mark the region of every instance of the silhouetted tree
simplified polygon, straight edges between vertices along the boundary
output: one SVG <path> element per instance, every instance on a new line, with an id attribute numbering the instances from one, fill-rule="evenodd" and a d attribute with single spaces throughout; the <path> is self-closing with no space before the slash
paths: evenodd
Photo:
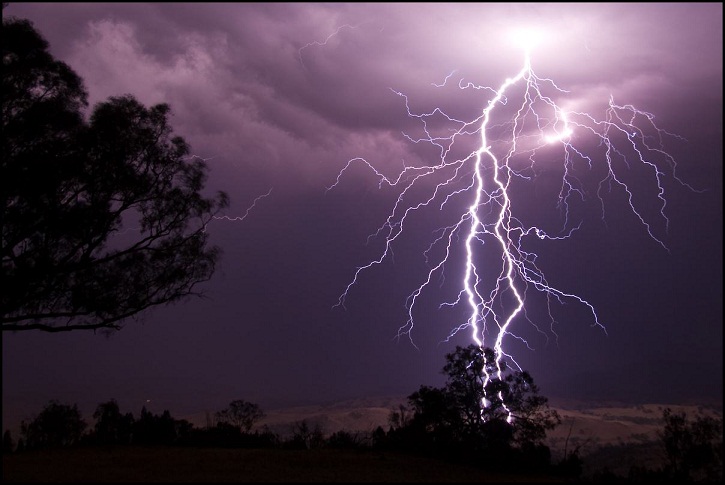
<path id="1" fill-rule="evenodd" d="M 575 478 L 579 477 L 582 473 L 584 463 L 580 456 L 581 448 L 593 440 L 591 437 L 583 441 L 575 443 L 572 450 L 569 447 L 569 443 L 574 425 L 574 421 L 571 421 L 564 445 L 563 456 L 556 465 L 554 470 L 555 474 L 568 477 Z"/>
<path id="2" fill-rule="evenodd" d="M 160 415 L 155 415 L 147 410 L 144 405 L 141 411 L 139 418 L 133 422 L 133 444 L 173 444 L 183 439 L 186 434 L 190 433 L 192 426 L 187 420 L 175 420 L 167 409 Z"/>
<path id="3" fill-rule="evenodd" d="M 410 422 L 411 417 L 411 412 L 407 406 L 403 404 L 400 404 L 397 410 L 391 411 L 391 412 L 388 418 L 389 424 L 391 429 L 396 429 L 401 428 L 407 426 Z"/>
<path id="4" fill-rule="evenodd" d="M 330 435 L 325 442 L 326 447 L 334 449 L 344 449 L 348 450 L 361 449 L 365 447 L 366 437 L 357 432 L 355 433 L 343 430 L 339 430 Z"/>
<path id="5" fill-rule="evenodd" d="M 114 97 L 96 106 L 88 122 L 82 114 L 88 99 L 82 80 L 68 65 L 53 58 L 46 42 L 29 21 L 3 17 L 2 36 L 3 65 L 2 86 L 2 153 L 0 180 L 3 290 L 0 294 L 0 320 L 3 330 L 41 330 L 54 332 L 81 329 L 119 330 L 123 321 L 150 307 L 170 303 L 198 293 L 195 286 L 211 277 L 219 254 L 218 249 L 207 245 L 206 223 L 229 202 L 223 192 L 213 199 L 202 197 L 207 168 L 202 160 L 189 156 L 189 147 L 181 137 L 174 136 L 168 121 L 170 110 L 165 103 L 146 108 L 131 96 Z"/>
<path id="6" fill-rule="evenodd" d="M 201 428 L 191 427 L 176 443 L 189 446 L 206 446 L 230 448 L 274 448 L 279 446 L 280 442 L 280 437 L 265 427 L 253 433 L 243 433 L 239 427 L 226 423 L 221 422 L 213 426 Z"/>
<path id="7" fill-rule="evenodd" d="M 539 388 L 535 384 L 532 376 L 526 371 L 509 371 L 503 362 L 497 364 L 495 352 L 488 348 L 482 349 L 475 345 L 464 347 L 457 347 L 453 353 L 447 354 L 443 372 L 448 376 L 445 388 L 448 398 L 459 414 L 467 432 L 477 433 L 479 426 L 503 421 L 510 422 L 512 444 L 518 447 L 541 445 L 546 437 L 546 432 L 557 426 L 560 422 L 559 414 L 549 408 L 547 398 L 539 394 Z"/>
<path id="8" fill-rule="evenodd" d="M 245 433 L 249 433 L 255 423 L 264 418 L 265 414 L 258 405 L 244 400 L 235 400 L 230 403 L 228 407 L 216 413 L 215 416 L 218 422 L 229 424 L 238 428 Z"/>
<path id="9" fill-rule="evenodd" d="M 52 399 L 44 408 L 39 415 L 29 423 L 21 422 L 21 432 L 25 439 L 25 449 L 33 449 L 52 448 L 69 446 L 78 443 L 87 425 L 82 418 L 77 406 L 63 405 Z"/>
<path id="10" fill-rule="evenodd" d="M 292 428 L 293 437 L 285 443 L 286 448 L 297 449 L 314 449 L 321 448 L 324 444 L 325 440 L 323 431 L 318 423 L 312 429 L 306 420 L 303 420 L 293 423 Z"/>
<path id="11" fill-rule="evenodd" d="M 455 351 L 447 355 L 443 372 L 448 376 L 444 388 L 422 387 L 408 397 L 409 406 L 391 414 L 391 429 L 385 442 L 386 446 L 395 446 L 470 460 L 484 461 L 501 465 L 515 461 L 533 466 L 549 465 L 550 453 L 544 442 L 546 432 L 560 423 L 559 415 L 548 407 L 548 400 L 541 395 L 530 374 L 524 371 L 510 371 L 496 362 L 496 356 L 493 350 L 471 345 L 467 347 L 456 347 Z"/>
<path id="12" fill-rule="evenodd" d="M 385 431 L 382 426 L 378 426 L 373 432 L 371 438 L 372 443 L 372 447 L 376 449 L 385 449 L 389 447 L 387 435 Z"/>
<path id="13" fill-rule="evenodd" d="M 661 437 L 668 461 L 666 472 L 676 481 L 699 481 L 722 482 L 723 458 L 723 443 L 722 439 L 723 427 L 723 420 L 703 416 L 699 416 L 692 421 L 688 419 L 685 412 L 677 413 L 668 408 L 663 411 L 663 417 L 665 424 Z"/>
<path id="14" fill-rule="evenodd" d="M 9 454 L 13 452 L 14 450 L 14 443 L 11 434 L 10 430 L 6 430 L 3 435 L 3 454 Z"/>
<path id="15" fill-rule="evenodd" d="M 464 439 L 464 431 L 463 420 L 446 390 L 422 385 L 419 390 L 409 396 L 408 401 L 413 410 L 412 417 L 408 420 L 408 424 L 399 429 L 399 438 L 417 451 L 450 454 L 458 453 L 459 445 Z"/>
<path id="16" fill-rule="evenodd" d="M 96 422 L 94 427 L 95 439 L 99 444 L 129 444 L 131 440 L 134 421 L 133 415 L 130 413 L 123 415 L 120 411 L 118 404 L 113 398 L 109 401 L 98 405 L 93 415 Z"/>

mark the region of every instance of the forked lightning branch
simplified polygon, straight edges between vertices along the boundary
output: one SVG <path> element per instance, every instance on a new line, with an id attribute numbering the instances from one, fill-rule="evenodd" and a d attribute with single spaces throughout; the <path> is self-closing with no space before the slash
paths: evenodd
<path id="1" fill-rule="evenodd" d="M 337 302 L 342 307 L 362 274 L 389 259 L 411 216 L 421 211 L 440 211 L 449 204 L 462 208 L 454 220 L 436 232 L 425 255 L 429 264 L 427 274 L 406 301 L 407 320 L 397 334 L 412 337 L 418 303 L 456 255 L 460 255 L 457 297 L 440 306 L 465 306 L 468 317 L 451 330 L 450 336 L 466 329 L 477 346 L 495 349 L 498 371 L 484 378 L 500 377 L 504 364 L 522 370 L 508 344 L 513 339 L 528 345 L 521 328 L 531 324 L 540 333 L 540 325 L 526 310 L 527 295 L 542 294 L 547 302 L 549 327 L 555 335 L 552 305 L 572 301 L 586 308 L 593 325 L 605 331 L 594 306 L 582 296 L 548 282 L 529 243 L 532 239 L 547 242 L 573 237 L 583 222 L 572 214 L 571 206 L 589 196 L 578 175 L 583 168 L 598 177 L 593 196 L 599 201 L 601 219 L 605 219 L 605 197 L 617 191 L 654 242 L 667 250 L 661 234 L 667 230 L 665 177 L 678 181 L 675 159 L 665 150 L 664 141 L 673 135 L 655 126 L 654 116 L 631 105 L 617 105 L 612 97 L 603 105 L 603 120 L 577 108 L 569 93 L 551 79 L 538 77 L 532 67 L 530 54 L 533 37 L 522 34 L 525 53 L 522 68 L 495 89 L 459 80 L 457 88 L 490 94 L 474 119 L 464 120 L 446 113 L 441 107 L 422 114 L 411 109 L 408 95 L 394 91 L 404 99 L 409 116 L 420 123 L 420 136 L 405 135 L 412 143 L 430 143 L 440 155 L 432 164 L 404 167 L 394 178 L 363 157 L 349 160 L 329 190 L 337 186 L 351 165 L 364 164 L 379 178 L 379 184 L 395 190 L 397 197 L 385 221 L 372 236 L 384 239 L 383 251 L 358 268 Z M 558 165 L 556 204 L 562 225 L 557 232 L 530 222 L 531 218 L 517 212 L 516 197 L 527 196 L 514 188 L 519 181 L 534 181 L 539 164 Z M 626 172 L 634 168 L 645 173 L 651 187 L 644 199 L 637 194 Z M 453 83 L 453 72 L 436 88 L 443 88 Z M 467 142 L 473 149 L 460 148 Z M 493 251 L 496 257 L 483 257 Z M 415 197 L 421 190 L 427 195 Z"/>

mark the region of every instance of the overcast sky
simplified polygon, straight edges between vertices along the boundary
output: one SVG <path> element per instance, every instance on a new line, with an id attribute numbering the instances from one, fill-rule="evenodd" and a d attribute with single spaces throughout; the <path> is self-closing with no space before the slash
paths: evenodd
<path id="1" fill-rule="evenodd" d="M 535 295 L 515 331 L 530 347 L 511 342 L 516 358 L 550 398 L 611 399 L 638 402 L 722 401 L 722 44 L 722 3 L 575 4 L 401 4 L 12 3 L 2 13 L 30 19 L 49 42 L 53 55 L 69 64 L 85 81 L 91 104 L 128 92 L 146 104 L 170 103 L 174 130 L 191 144 L 193 153 L 209 161 L 208 193 L 224 190 L 232 197 L 228 217 L 244 216 L 256 197 L 265 194 L 242 221 L 215 220 L 207 228 L 224 253 L 217 274 L 203 287 L 206 297 L 151 311 L 110 338 L 90 333 L 3 335 L 3 425 L 37 413 L 49 399 L 78 403 L 88 416 L 97 403 L 116 397 L 123 410 L 138 413 L 142 405 L 177 415 L 221 409 L 233 399 L 247 399 L 265 408 L 368 396 L 410 394 L 423 384 L 440 386 L 445 354 L 473 342 L 467 329 L 445 340 L 466 318 L 465 306 L 438 308 L 460 291 L 460 251 L 418 300 L 411 339 L 395 337 L 407 320 L 406 299 L 425 279 L 430 267 L 422 253 L 471 201 L 462 196 L 439 210 L 441 201 L 413 214 L 393 246 L 394 256 L 362 273 L 341 307 L 333 307 L 360 267 L 380 257 L 385 239 L 371 237 L 390 215 L 400 190 L 385 186 L 363 159 L 387 178 L 395 178 L 404 167 L 440 164 L 440 148 L 420 141 L 423 120 L 433 129 L 447 129 L 441 118 L 408 116 L 441 111 L 456 119 L 474 121 L 493 97 L 491 90 L 521 71 L 525 56 L 510 32 L 537 29 L 542 39 L 531 52 L 532 68 L 539 78 L 552 80 L 562 91 L 547 91 L 560 106 L 604 120 L 608 100 L 653 114 L 657 127 L 679 136 L 663 136 L 663 148 L 677 161 L 676 181 L 670 168 L 662 171 L 667 226 L 653 173 L 641 164 L 620 168 L 632 191 L 632 199 L 653 234 L 628 207 L 628 194 L 619 186 L 597 192 L 603 153 L 592 144 L 592 174 L 580 176 L 587 197 L 571 214 L 581 228 L 569 239 L 535 246 L 549 284 L 591 302 L 605 331 L 593 323 L 589 308 L 570 300 L 552 304 L 555 325 Z M 562 218 L 554 199 L 561 181 L 563 151 L 541 152 L 535 176 L 521 192 L 516 207 L 524 224 L 540 216 L 542 227 L 562 229 Z M 332 190 L 340 170 L 357 157 Z M 469 151 L 465 140 L 455 150 Z"/>

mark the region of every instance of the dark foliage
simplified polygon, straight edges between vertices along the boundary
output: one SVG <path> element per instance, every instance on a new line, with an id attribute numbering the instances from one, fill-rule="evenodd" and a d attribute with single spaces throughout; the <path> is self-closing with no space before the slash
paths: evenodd
<path id="1" fill-rule="evenodd" d="M 663 415 L 665 425 L 661 436 L 668 462 L 664 473 L 675 481 L 695 481 L 722 482 L 723 458 L 723 421 L 709 417 L 700 416 L 690 421 L 685 413 L 675 413 L 669 408 L 664 410 Z"/>
<path id="2" fill-rule="evenodd" d="M 193 427 L 188 421 L 174 419 L 166 409 L 161 415 L 155 415 L 147 410 L 144 406 L 141 411 L 140 416 L 133 424 L 133 444 L 158 445 L 166 445 L 175 444 L 184 440 L 186 436 L 190 433 Z"/>
<path id="3" fill-rule="evenodd" d="M 224 193 L 211 200 L 201 195 L 206 179 L 206 166 L 201 160 L 189 156 L 189 148 L 183 138 L 174 135 L 168 121 L 171 109 L 163 104 L 146 108 L 129 95 L 109 99 L 95 107 L 88 121 L 83 118 L 88 99 L 82 80 L 69 66 L 53 58 L 44 39 L 27 20 L 4 18 L 2 29 L 3 70 L 2 83 L 2 155 L 0 179 L 3 291 L 0 295 L 0 320 L 3 330 L 41 330 L 54 332 L 81 329 L 119 330 L 123 321 L 151 307 L 174 302 L 196 293 L 196 285 L 211 278 L 219 254 L 217 248 L 208 246 L 205 226 L 217 211 L 229 204 Z"/>
<path id="4" fill-rule="evenodd" d="M 3 435 L 3 443 L 2 454 L 8 454 L 13 452 L 15 447 L 10 430 L 6 430 Z"/>
<path id="5" fill-rule="evenodd" d="M 193 428 L 189 433 L 179 440 L 178 444 L 187 446 L 204 447 L 239 448 L 276 448 L 280 446 L 280 440 L 277 435 L 266 429 L 252 433 L 242 432 L 239 427 L 224 423 L 217 423 L 215 427 L 201 428 Z"/>
<path id="6" fill-rule="evenodd" d="M 244 400 L 235 400 L 230 403 L 228 407 L 214 414 L 219 423 L 228 424 L 239 429 L 245 433 L 249 433 L 256 422 L 257 422 L 265 416 L 258 405 Z"/>
<path id="7" fill-rule="evenodd" d="M 132 439 L 135 421 L 131 412 L 124 415 L 120 412 L 118 404 L 113 398 L 109 401 L 98 405 L 92 417 L 96 420 L 94 428 L 94 433 L 93 440 L 99 444 L 130 444 Z"/>
<path id="8" fill-rule="evenodd" d="M 367 437 L 361 433 L 357 432 L 353 433 L 345 430 L 341 430 L 334 433 L 328 437 L 325 443 L 326 448 L 346 450 L 355 450 L 364 449 L 369 447 L 369 441 Z"/>
<path id="9" fill-rule="evenodd" d="M 325 436 L 320 426 L 316 425 L 311 428 L 306 419 L 295 423 L 292 426 L 292 437 L 283 443 L 283 447 L 287 449 L 318 449 L 324 447 L 325 443 Z"/>
<path id="10" fill-rule="evenodd" d="M 82 418 L 77 405 L 67 405 L 61 404 L 56 401 L 50 401 L 38 415 L 27 424 L 24 420 L 21 424 L 21 433 L 24 438 L 24 449 L 36 449 L 57 448 L 71 446 L 79 442 L 87 425 Z"/>
<path id="11" fill-rule="evenodd" d="M 94 413 L 95 424 L 90 434 L 82 435 L 86 426 L 76 406 L 61 405 L 52 400 L 30 424 L 22 423 L 22 434 L 14 453 L 37 449 L 72 446 L 81 443 L 92 445 L 158 445 L 206 448 L 228 448 L 302 450 L 366 450 L 403 452 L 480 467 L 490 471 L 582 481 L 605 482 L 672 483 L 695 482 L 720 483 L 722 478 L 722 420 L 705 417 L 688 420 L 685 414 L 664 410 L 661 441 L 598 448 L 598 452 L 614 456 L 617 470 L 605 467 L 583 474 L 583 461 L 577 448 L 552 466 L 549 448 L 543 443 L 545 432 L 558 424 L 558 416 L 550 410 L 527 372 L 490 374 L 488 381 L 476 374 L 492 361 L 493 354 L 470 347 L 460 348 L 446 357 L 447 384 L 442 388 L 423 386 L 409 396 L 408 405 L 391 412 L 388 432 L 380 427 L 368 433 L 341 430 L 326 436 L 319 425 L 312 425 L 305 420 L 293 423 L 290 437 L 284 440 L 265 427 L 254 432 L 244 431 L 246 420 L 235 423 L 220 421 L 205 428 L 195 428 L 189 421 L 174 419 L 167 410 L 158 416 L 143 408 L 136 419 L 129 413 L 123 414 L 114 399 L 99 404 Z M 668 459 L 666 466 L 650 469 L 641 459 L 654 447 L 661 447 Z M 11 433 L 5 432 L 4 453 L 13 452 Z M 252 416 L 264 415 L 256 404 L 247 403 L 239 409 L 255 410 Z M 477 381 L 487 384 L 483 391 L 470 384 Z M 623 456 L 634 464 L 626 471 Z M 462 365 L 468 357 L 473 359 L 470 366 Z"/>
<path id="12" fill-rule="evenodd" d="M 444 388 L 422 387 L 408 397 L 409 407 L 392 413 L 390 418 L 391 428 L 386 436 L 376 436 L 376 445 L 388 448 L 403 449 L 491 467 L 536 470 L 548 467 L 550 463 L 550 451 L 543 443 L 547 431 L 560 423 L 558 414 L 548 408 L 547 399 L 539 394 L 531 376 L 525 371 L 509 372 L 496 360 L 495 352 L 472 345 L 467 347 L 457 347 L 455 351 L 447 355 L 443 371 L 448 377 Z"/>

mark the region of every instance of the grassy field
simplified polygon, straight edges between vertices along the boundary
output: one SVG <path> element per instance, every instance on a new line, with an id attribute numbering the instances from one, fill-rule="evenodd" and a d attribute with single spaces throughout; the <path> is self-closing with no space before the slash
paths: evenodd
<path id="1" fill-rule="evenodd" d="M 206 449 L 166 447 L 117 447 L 113 448 L 85 448 L 27 452 L 3 456 L 3 482 L 184 482 L 446 482 L 549 482 L 564 481 L 548 477 L 491 473 L 479 469 L 417 457 L 391 453 L 326 450 L 288 450 Z"/>

